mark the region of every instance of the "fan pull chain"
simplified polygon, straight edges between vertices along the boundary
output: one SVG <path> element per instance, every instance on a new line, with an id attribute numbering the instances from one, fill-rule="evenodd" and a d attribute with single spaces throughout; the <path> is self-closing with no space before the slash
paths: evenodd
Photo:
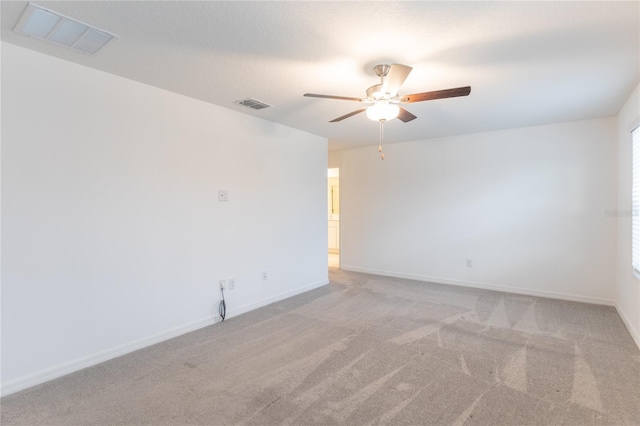
<path id="1" fill-rule="evenodd" d="M 382 151 L 383 130 L 383 125 L 385 121 L 386 120 L 380 120 L 379 123 L 380 123 L 379 130 L 379 148 L 378 150 L 381 155 L 381 160 L 384 160 L 384 154 Z"/>

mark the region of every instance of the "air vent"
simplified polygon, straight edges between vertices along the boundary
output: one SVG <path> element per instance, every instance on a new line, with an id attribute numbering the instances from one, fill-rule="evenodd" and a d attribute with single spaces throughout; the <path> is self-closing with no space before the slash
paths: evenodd
<path id="1" fill-rule="evenodd" d="M 246 99 L 233 102 L 235 103 L 255 110 L 259 110 L 271 107 L 271 105 L 265 103 L 252 98 L 248 98 Z"/>
<path id="2" fill-rule="evenodd" d="M 118 36 L 79 21 L 67 17 L 37 5 L 30 2 L 13 30 L 27 36 L 68 48 L 87 55 L 94 55 L 112 40 Z"/>

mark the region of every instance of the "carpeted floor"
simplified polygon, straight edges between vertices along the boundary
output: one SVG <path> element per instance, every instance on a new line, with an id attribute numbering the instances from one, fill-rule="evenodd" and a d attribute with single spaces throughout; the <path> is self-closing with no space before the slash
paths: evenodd
<path id="1" fill-rule="evenodd" d="M 332 269 L 330 285 L 1 399 L 1 421 L 3 425 L 142 424 L 204 424 L 291 425 L 320 424 L 548 425 L 640 424 L 640 353 L 614 308 L 359 274 Z"/>

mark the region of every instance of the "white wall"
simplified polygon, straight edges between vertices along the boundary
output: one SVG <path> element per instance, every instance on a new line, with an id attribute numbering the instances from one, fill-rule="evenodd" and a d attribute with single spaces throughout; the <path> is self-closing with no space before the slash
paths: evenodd
<path id="1" fill-rule="evenodd" d="M 230 316 L 327 283 L 326 139 L 4 43 L 2 47 L 2 381 L 5 394 L 215 321 L 219 298 L 218 279 L 235 276 L 237 290 L 226 292 Z M 217 189 L 229 190 L 229 202 L 217 202 Z M 268 271 L 269 281 L 261 281 L 262 270 Z"/>
<path id="2" fill-rule="evenodd" d="M 329 163 L 341 169 L 341 242 L 342 268 L 429 281 L 506 290 L 514 292 L 600 303 L 615 304 L 616 219 L 605 216 L 605 210 L 614 210 L 616 205 L 616 118 L 598 119 L 386 145 L 384 161 L 380 161 L 376 146 L 330 153 Z M 466 266 L 466 258 L 472 259 L 472 268 Z"/>
<path id="3" fill-rule="evenodd" d="M 640 88 L 636 88 L 618 115 L 617 125 L 618 137 L 618 208 L 621 214 L 617 218 L 618 230 L 618 242 L 617 284 L 616 305 L 620 314 L 630 331 L 640 348 L 640 281 L 633 276 L 631 272 L 631 217 L 625 213 L 631 211 L 632 159 L 632 139 L 630 131 L 633 127 L 640 124 L 640 98 L 639 94 Z"/>

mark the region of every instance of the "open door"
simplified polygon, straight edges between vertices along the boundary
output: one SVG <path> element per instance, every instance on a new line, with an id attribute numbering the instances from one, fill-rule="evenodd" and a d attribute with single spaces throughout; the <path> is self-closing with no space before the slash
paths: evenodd
<path id="1" fill-rule="evenodd" d="M 339 185 L 339 168 L 332 168 L 328 170 L 328 183 L 327 187 L 328 191 L 328 254 L 329 258 L 328 261 L 329 267 L 340 268 L 340 208 Z"/>

